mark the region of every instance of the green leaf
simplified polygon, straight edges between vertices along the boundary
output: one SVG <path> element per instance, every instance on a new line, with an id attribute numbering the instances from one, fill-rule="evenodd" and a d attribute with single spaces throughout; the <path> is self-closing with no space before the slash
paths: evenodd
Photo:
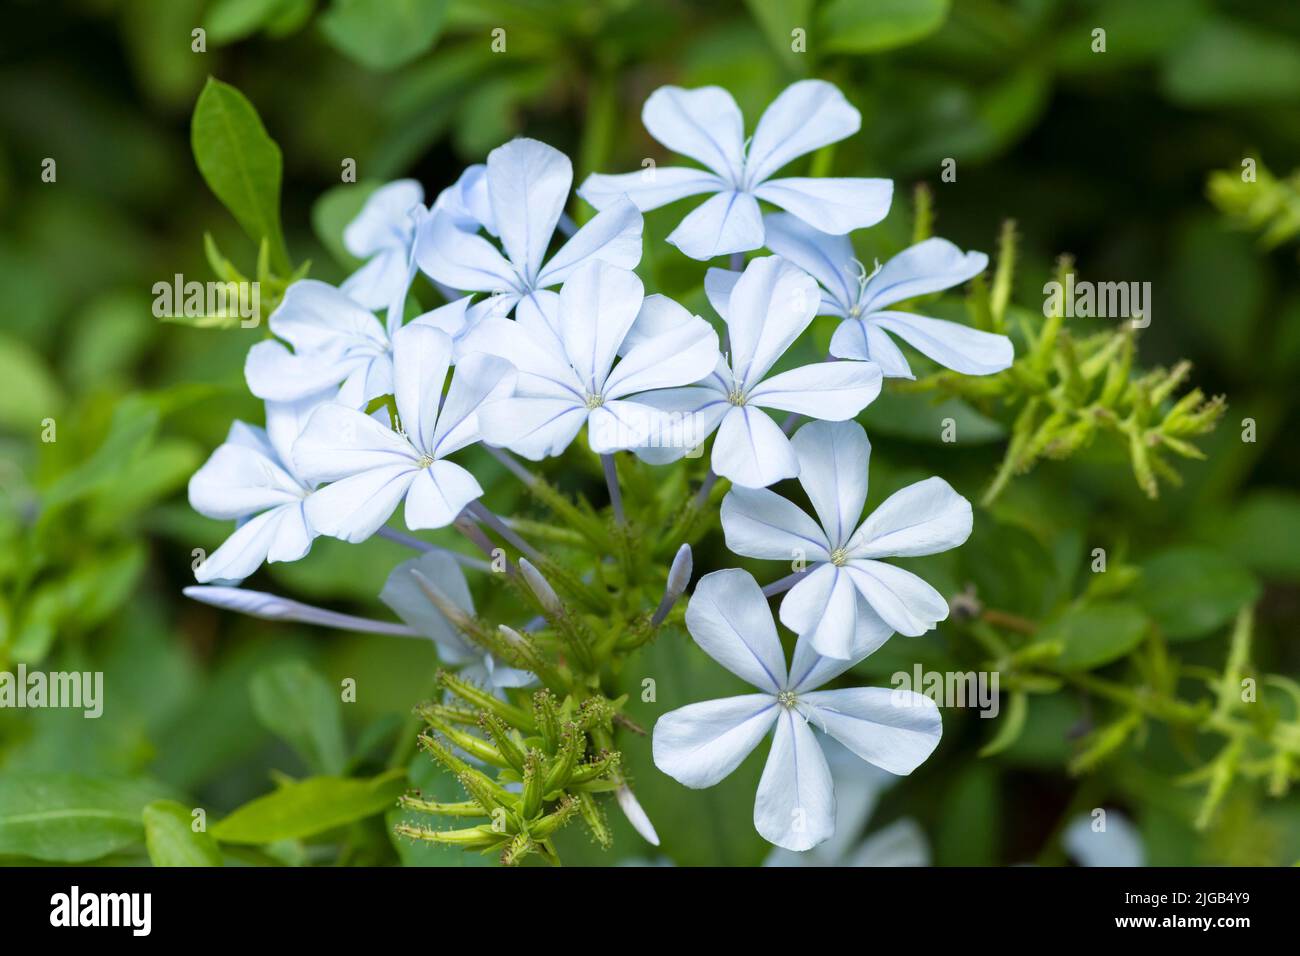
<path id="1" fill-rule="evenodd" d="M 344 55 L 371 69 L 388 70 L 403 65 L 429 50 L 441 31 L 447 4 L 446 0 L 335 0 L 329 10 L 320 17 L 320 26 L 328 41 Z"/>
<path id="2" fill-rule="evenodd" d="M 296 750 L 311 770 L 328 775 L 340 775 L 344 770 L 347 760 L 339 695 L 329 683 L 302 661 L 294 659 L 269 665 L 256 673 L 249 683 L 254 712 L 265 727 L 285 740 Z"/>
<path id="3" fill-rule="evenodd" d="M 39 355 L 19 341 L 3 338 L 0 342 L 0 381 L 5 384 L 0 390 L 0 428 L 17 430 L 34 438 L 40 434 L 43 419 L 55 416 L 63 403 L 58 384 Z"/>
<path id="4" fill-rule="evenodd" d="M 1135 592 L 1142 605 L 1161 627 L 1168 639 L 1173 642 L 1200 638 L 1223 626 L 1232 619 L 1243 606 L 1258 599 L 1261 588 L 1253 575 L 1227 554 L 1210 548 L 1193 546 L 1169 549 L 1142 563 L 1143 576 Z"/>
<path id="5" fill-rule="evenodd" d="M 949 9 L 949 0 L 834 0 L 823 9 L 820 19 L 820 33 L 825 48 L 837 52 L 860 53 L 880 52 L 913 43 L 936 31 L 945 22 Z"/>
<path id="6" fill-rule="evenodd" d="M 268 241 L 274 267 L 284 275 L 292 271 L 281 228 L 279 210 L 282 164 L 280 149 L 267 133 L 254 107 L 236 88 L 210 77 L 196 103 L 191 125 L 191 144 L 198 168 L 211 189 L 255 242 Z"/>
<path id="7" fill-rule="evenodd" d="M 202 867 L 222 865 L 221 853 L 216 843 L 207 832 L 194 832 L 192 810 L 175 801 L 155 801 L 144 808 L 142 816 L 147 850 L 151 861 L 156 867 Z"/>
<path id="8" fill-rule="evenodd" d="M 792 33 L 797 27 L 807 32 L 811 19 L 812 0 L 746 0 L 746 4 L 780 59 L 795 72 L 801 75 L 807 72 L 808 55 L 794 51 Z"/>
<path id="9" fill-rule="evenodd" d="M 1245 27 L 1227 20 L 1218 20 L 1207 24 L 1173 49 L 1165 63 L 1161 81 L 1166 95 L 1179 104 L 1198 107 L 1231 105 L 1262 106 L 1300 99 L 1300 44 L 1280 30 L 1268 31 Z"/>
<path id="10" fill-rule="evenodd" d="M 995 735 L 977 754 L 981 757 L 989 757 L 1002 752 L 1016 742 L 1024 729 L 1028 707 L 1028 694 L 1022 690 L 1017 690 L 1008 695 L 1006 712 L 1001 715 Z"/>
<path id="11" fill-rule="evenodd" d="M 145 806 L 161 797 L 170 796 L 166 787 L 153 781 L 105 778 L 73 773 L 36 773 L 0 775 L 0 855 L 15 855 L 53 862 L 74 863 L 94 860 L 139 843 L 144 834 L 142 815 Z"/>
<path id="12" fill-rule="evenodd" d="M 1219 529 L 1215 537 L 1238 560 L 1264 576 L 1293 580 L 1300 579 L 1300 549 L 1295 545 L 1300 539 L 1300 494 L 1279 490 L 1262 490 L 1252 493 L 1230 516 L 1226 515 L 1214 526 Z"/>
<path id="13" fill-rule="evenodd" d="M 204 26 L 212 43 L 219 45 L 230 43 L 250 36 L 278 18 L 283 11 L 294 5 L 292 0 L 215 0 L 204 17 Z"/>
<path id="14" fill-rule="evenodd" d="M 370 779 L 349 779 L 321 776 L 290 783 L 237 809 L 211 829 L 213 837 L 222 842 L 245 844 L 264 844 L 281 840 L 305 838 L 374 815 L 391 807 L 406 787 L 406 770 L 396 769 Z"/>
<path id="15" fill-rule="evenodd" d="M 1096 668 L 1125 656 L 1141 642 L 1148 625 L 1147 617 L 1133 604 L 1109 602 L 1075 604 L 1044 625 L 1037 636 L 1040 642 L 1060 642 L 1064 649 L 1057 661 L 1058 666 L 1065 671 L 1081 671 Z"/>

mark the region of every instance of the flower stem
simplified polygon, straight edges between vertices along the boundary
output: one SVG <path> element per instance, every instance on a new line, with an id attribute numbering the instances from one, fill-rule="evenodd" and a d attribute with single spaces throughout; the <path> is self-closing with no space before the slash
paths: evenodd
<path id="1" fill-rule="evenodd" d="M 790 589 L 802 579 L 806 572 L 804 571 L 796 571 L 762 588 L 763 596 L 770 597 L 782 593 Z"/>
<path id="2" fill-rule="evenodd" d="M 601 461 L 616 521 L 621 526 L 626 523 L 624 512 L 621 492 L 614 458 L 613 454 L 601 454 Z"/>
<path id="3" fill-rule="evenodd" d="M 544 563 L 545 559 L 540 553 L 525 541 L 502 519 L 491 511 L 479 501 L 473 501 L 466 507 L 466 511 L 474 518 L 491 528 L 520 552 L 536 563 Z"/>
<path id="4" fill-rule="evenodd" d="M 381 527 L 377 533 L 379 537 L 387 539 L 424 553 L 436 552 L 448 555 L 463 566 L 483 571 L 491 571 L 490 565 L 485 562 L 447 548 L 440 547 L 388 527 Z"/>

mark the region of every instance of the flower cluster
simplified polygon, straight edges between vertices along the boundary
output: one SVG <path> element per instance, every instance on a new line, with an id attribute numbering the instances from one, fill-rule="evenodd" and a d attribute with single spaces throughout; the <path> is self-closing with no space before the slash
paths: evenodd
<path id="1" fill-rule="evenodd" d="M 565 214 L 573 181 L 570 160 L 543 142 L 518 138 L 499 147 L 426 206 L 421 185 L 405 179 L 377 189 L 343 237 L 363 265 L 339 287 L 304 278 L 290 286 L 246 364 L 247 386 L 266 403 L 266 429 L 239 422 L 189 484 L 193 508 L 238 527 L 198 568 L 191 597 L 258 616 L 427 638 L 438 648 L 447 700 L 420 708 L 433 731 L 420 742 L 465 785 L 469 803 L 438 805 L 410 797 L 411 809 L 491 820 L 464 830 L 400 827 L 407 836 L 501 852 L 508 863 L 534 852 L 553 860 L 552 832 L 579 816 L 603 842 L 606 832 L 594 797 L 610 790 L 642 835 L 656 841 L 613 750 L 614 729 L 630 725 L 602 682 L 608 666 L 680 619 L 705 653 L 756 688 L 756 694 L 690 705 L 660 717 L 652 732 L 655 765 L 688 787 L 709 787 L 732 771 L 771 730 L 775 734 L 753 812 L 756 829 L 780 848 L 807 851 L 834 832 L 836 794 L 814 728 L 889 774 L 908 774 L 929 756 L 942 734 L 937 707 L 921 695 L 855 687 L 822 690 L 896 633 L 922 635 L 949 614 L 945 598 L 918 576 L 884 559 L 935 553 L 961 545 L 971 531 L 971 505 L 940 478 L 930 478 L 896 492 L 862 521 L 871 443 L 855 418 L 878 396 L 884 377 L 913 377 L 895 337 L 939 365 L 963 374 L 990 375 L 1013 361 L 1008 338 L 906 311 L 905 302 L 960 284 L 984 270 L 987 258 L 937 238 L 923 241 L 869 272 L 855 257 L 848 233 L 878 223 L 888 212 L 893 184 L 881 179 L 774 177 L 798 157 L 857 133 L 861 117 L 833 84 L 809 79 L 789 86 L 768 108 L 747 140 L 739 108 L 722 88 L 660 88 L 644 104 L 645 128 L 664 146 L 704 165 L 589 177 L 576 193 L 598 211 L 579 229 Z M 762 588 L 746 570 L 719 570 L 701 577 L 683 614 L 674 607 L 691 577 L 690 548 L 680 541 L 657 609 L 628 606 L 651 582 L 635 579 L 638 516 L 623 507 L 617 455 L 667 467 L 708 443 L 711 471 L 691 506 L 706 509 L 715 480 L 731 484 L 716 516 L 736 555 L 793 563 L 794 573 Z M 358 543 L 380 533 L 422 552 L 393 571 L 381 598 L 405 623 L 366 621 L 237 586 L 264 562 L 300 560 L 319 534 Z M 531 547 L 515 523 L 488 510 L 479 481 L 455 456 L 482 444 L 583 537 L 626 556 L 618 595 Z M 644 211 L 706 192 L 711 197 L 681 221 L 667 240 L 692 259 L 732 258 L 703 276 L 711 317 L 645 288 L 639 276 Z M 563 454 L 584 430 L 610 485 L 607 517 L 571 504 L 513 456 L 538 461 Z M 532 619 L 494 628 L 477 619 L 465 568 L 503 571 L 534 610 Z M 822 314 L 840 318 L 827 360 L 788 368 L 787 353 Z M 455 527 L 493 563 L 449 552 L 388 526 L 399 506 L 408 531 Z M 790 666 L 767 601 L 782 592 L 779 618 L 796 637 Z M 796 478 L 816 518 L 770 486 Z M 423 312 L 421 274 L 447 303 Z M 501 538 L 519 557 L 498 563 Z M 763 215 L 760 200 L 786 211 Z"/>

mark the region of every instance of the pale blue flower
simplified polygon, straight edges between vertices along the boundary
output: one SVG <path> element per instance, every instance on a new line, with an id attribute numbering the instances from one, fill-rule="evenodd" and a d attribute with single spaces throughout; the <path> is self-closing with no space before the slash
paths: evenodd
<path id="1" fill-rule="evenodd" d="M 972 531 L 971 504 L 937 476 L 919 481 L 896 492 L 859 524 L 867 493 L 870 442 L 857 422 L 812 422 L 801 427 L 790 443 L 799 460 L 799 480 L 813 505 L 816 521 L 795 504 L 767 489 L 732 488 L 723 500 L 720 513 L 728 548 L 738 555 L 789 562 L 796 559 L 808 562 L 804 575 L 783 598 L 780 610 L 781 623 L 808 640 L 819 653 L 835 659 L 860 659 L 875 650 L 895 631 L 910 636 L 922 635 L 948 616 L 949 607 L 941 594 L 917 575 L 885 562 L 881 558 L 927 555 L 958 547 Z"/>
<path id="2" fill-rule="evenodd" d="M 478 414 L 485 442 L 508 448 L 533 460 L 562 453 L 586 423 L 591 450 L 603 454 L 637 445 L 657 431 L 660 413 L 640 401 L 640 393 L 695 381 L 712 367 L 718 356 L 718 336 L 709 324 L 662 297 L 645 298 L 642 283 L 635 273 L 592 259 L 573 272 L 558 295 L 540 301 L 554 306 L 554 311 L 520 309 L 518 320 L 490 317 L 479 322 L 461 344 L 468 357 L 478 350 L 508 360 L 519 371 L 513 395 L 483 405 Z M 633 331 L 645 316 L 656 316 L 667 309 L 685 316 L 664 332 Z M 634 337 L 636 345 L 625 349 L 627 338 Z"/>
<path id="3" fill-rule="evenodd" d="M 686 611 L 686 624 L 695 642 L 714 660 L 758 689 L 759 693 L 692 704 L 659 717 L 653 730 L 652 751 L 656 767 L 686 786 L 697 789 L 713 786 L 731 773 L 775 727 L 775 735 L 758 788 L 754 811 L 755 828 L 765 839 L 786 849 L 804 851 L 826 840 L 834 831 L 836 802 L 831 774 L 813 727 L 834 738 L 860 758 L 892 774 L 908 775 L 934 751 L 943 730 L 936 703 L 915 692 L 874 687 L 816 690 L 855 663 L 819 656 L 805 636 L 798 639 L 789 670 L 767 601 L 751 574 L 734 569 L 715 572 L 701 579 Z"/>
<path id="4" fill-rule="evenodd" d="M 641 112 L 648 133 L 669 149 L 702 163 L 708 171 L 683 167 L 653 168 L 621 175 L 592 174 L 583 183 L 578 194 L 601 211 L 627 197 L 644 212 L 685 197 L 708 193 L 715 194 L 684 219 L 666 240 L 692 258 L 703 260 L 719 255 L 748 251 L 765 246 L 765 231 L 758 200 L 772 203 L 827 231 L 842 234 L 877 223 L 887 214 L 892 196 L 892 182 L 885 179 L 846 178 L 770 177 L 795 159 L 858 132 L 861 116 L 834 85 L 820 80 L 801 80 L 786 88 L 762 115 L 750 141 L 745 141 L 743 117 L 731 94 L 716 85 L 689 90 L 672 86 L 661 87 L 649 96 Z"/>
<path id="5" fill-rule="evenodd" d="M 504 665 L 490 653 L 472 643 L 446 619 L 421 587 L 422 580 L 432 585 L 456 606 L 472 617 L 476 612 L 468 584 L 455 559 L 449 554 L 431 551 L 400 564 L 391 572 L 379 598 L 414 630 L 430 638 L 437 647 L 439 658 L 447 666 L 459 669 L 461 677 L 495 690 L 530 686 L 537 680 L 531 672 Z"/>
<path id="6" fill-rule="evenodd" d="M 305 504 L 316 485 L 295 468 L 290 451 L 311 412 L 319 405 L 323 396 L 315 395 L 293 403 L 266 403 L 266 429 L 235 420 L 227 437 L 189 481 L 189 502 L 196 511 L 212 519 L 238 521 L 235 531 L 196 567 L 195 578 L 200 582 L 237 583 L 251 574 L 264 562 L 296 561 L 307 554 L 317 533 L 306 516 Z"/>
<path id="7" fill-rule="evenodd" d="M 307 517 L 318 532 L 352 542 L 363 541 L 383 526 L 401 501 L 405 500 L 405 522 L 411 530 L 443 527 L 454 521 L 466 504 L 482 495 L 482 489 L 473 476 L 446 456 L 479 440 L 477 412 L 482 403 L 511 391 L 515 373 L 508 363 L 489 355 L 471 355 L 458 364 L 444 400 L 442 389 L 452 363 L 452 339 L 437 329 L 412 323 L 394 334 L 393 392 L 400 431 L 356 409 L 337 403 L 325 403 L 315 410 L 293 448 L 293 460 L 300 474 L 317 483 L 332 482 L 316 492 L 307 503 Z"/>
<path id="8" fill-rule="evenodd" d="M 897 782 L 897 777 L 857 758 L 851 751 L 834 741 L 825 739 L 822 744 L 832 776 L 836 798 L 834 834 L 824 842 L 805 852 L 797 852 L 777 847 L 770 852 L 763 862 L 764 867 L 921 867 L 930 865 L 931 856 L 929 844 L 917 822 L 910 818 L 899 819 L 862 839 L 861 835 L 883 793 Z"/>
<path id="9" fill-rule="evenodd" d="M 1107 809 L 1104 818 L 1095 817 L 1092 813 L 1076 816 L 1067 825 L 1061 837 L 1062 844 L 1067 852 L 1081 867 L 1141 867 L 1145 865 L 1146 851 L 1140 833 L 1134 824 L 1118 810 Z"/>
<path id="10" fill-rule="evenodd" d="M 276 337 L 252 345 L 245 362 L 245 378 L 252 394 L 266 401 L 292 402 L 337 387 L 335 401 L 353 408 L 364 408 L 371 399 L 393 392 L 393 343 L 389 326 L 339 289 L 318 280 L 303 279 L 291 285 L 268 323 Z M 469 324 L 466 315 L 470 300 L 468 296 L 426 312 L 408 324 L 434 327 L 454 338 Z"/>
<path id="11" fill-rule="evenodd" d="M 572 186 L 572 166 L 567 156 L 537 140 L 518 138 L 490 152 L 483 177 L 488 207 L 475 213 L 490 234 L 500 237 L 501 249 L 480 235 L 468 233 L 450 216 L 428 216 L 417 237 L 415 257 L 420 268 L 435 281 L 456 290 L 489 293 L 491 297 L 473 307 L 471 323 L 486 315 L 507 316 L 521 300 L 536 302 L 542 291 L 561 284 L 583 263 L 597 259 L 628 270 L 635 267 L 641 259 L 642 216 L 630 202 L 613 203 L 572 235 L 551 257 L 546 257 Z M 472 190 L 462 204 L 471 210 L 482 206 L 482 193 Z"/>
<path id="12" fill-rule="evenodd" d="M 823 289 L 819 314 L 845 318 L 832 337 L 830 353 L 839 358 L 874 361 L 887 377 L 914 378 L 908 362 L 890 336 L 895 335 L 942 366 L 970 375 L 988 375 L 1010 367 L 1014 357 L 1011 339 L 954 322 L 888 309 L 893 305 L 915 297 L 954 287 L 985 270 L 988 259 L 982 252 L 964 252 L 947 240 L 932 237 L 907 249 L 868 272 L 856 258 L 848 237 L 827 235 L 792 216 L 777 213 L 765 217 L 768 248 L 798 265 L 817 279 Z M 738 274 L 711 268 L 705 282 L 722 295 L 735 282 Z"/>
<path id="13" fill-rule="evenodd" d="M 678 447 L 636 449 L 638 456 L 658 464 L 680 457 L 716 431 L 711 460 L 714 472 L 743 487 L 762 487 L 799 474 L 799 464 L 788 437 L 764 409 L 795 413 L 822 420 L 846 420 L 856 415 L 880 394 L 881 370 L 871 362 L 819 362 L 772 375 L 767 374 L 813 320 L 821 297 L 814 279 L 781 257 L 754 258 L 726 296 L 710 294 L 710 302 L 728 328 L 730 356 L 718 355 L 712 372 L 694 385 L 641 395 L 639 400 L 680 418 L 685 439 Z"/>

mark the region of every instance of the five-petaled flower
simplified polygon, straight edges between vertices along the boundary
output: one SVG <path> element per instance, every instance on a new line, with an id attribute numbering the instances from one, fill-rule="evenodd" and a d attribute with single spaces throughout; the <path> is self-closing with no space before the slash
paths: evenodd
<path id="1" fill-rule="evenodd" d="M 926 239 L 897 254 L 875 270 L 867 271 L 856 258 L 848 237 L 828 235 L 787 214 L 766 215 L 767 247 L 811 274 L 822 285 L 823 292 L 818 314 L 845 318 L 831 338 L 830 353 L 838 358 L 874 361 L 887 377 L 914 378 L 909 364 L 889 335 L 895 335 L 940 365 L 971 376 L 993 374 L 1009 367 L 1014 359 L 1011 339 L 950 321 L 893 310 L 889 306 L 956 286 L 981 273 L 987 266 L 987 256 L 979 252 L 962 252 L 956 245 L 941 238 Z M 705 282 L 723 291 L 736 280 L 736 274 L 711 268 Z"/>
<path id="2" fill-rule="evenodd" d="M 380 322 L 373 313 L 339 289 L 317 280 L 302 280 L 292 284 L 268 322 L 273 333 L 293 345 L 293 352 L 274 339 L 259 342 L 249 350 L 244 371 L 251 393 L 269 401 L 295 401 L 329 388 L 339 388 L 333 400 L 353 408 L 363 408 L 370 400 L 393 392 L 393 337 L 401 322 Z M 435 327 L 452 335 L 465 325 L 469 296 L 427 312 L 409 324 Z"/>
<path id="3" fill-rule="evenodd" d="M 818 80 L 803 80 L 788 86 L 765 110 L 749 142 L 745 142 L 743 117 L 731 94 L 716 85 L 690 90 L 672 86 L 660 87 L 647 99 L 641 114 L 646 130 L 660 143 L 707 166 L 709 171 L 680 167 L 656 168 L 620 175 L 591 174 L 579 188 L 579 195 L 601 211 L 610 208 L 625 196 L 645 212 L 686 197 L 706 193 L 715 194 L 685 218 L 666 239 L 690 257 L 704 261 L 715 256 L 754 250 L 765 245 L 764 223 L 757 200 L 767 201 L 831 233 L 842 234 L 876 224 L 887 214 L 893 194 L 890 179 L 813 177 L 770 178 L 794 159 L 858 132 L 862 117 L 833 84 Z"/>
<path id="4" fill-rule="evenodd" d="M 718 354 L 718 336 L 708 323 L 660 296 L 645 298 L 642 283 L 635 274 L 598 260 L 585 263 L 565 282 L 550 315 L 521 309 L 517 320 L 487 318 L 474 327 L 461 345 L 467 355 L 479 350 L 507 359 L 519 372 L 513 396 L 484 405 L 478 414 L 484 440 L 535 460 L 562 453 L 586 423 L 591 450 L 603 454 L 636 445 L 671 430 L 671 422 L 656 409 L 641 402 L 638 393 L 694 382 L 712 367 Z M 670 327 L 660 333 L 655 326 L 664 312 L 673 315 Z M 624 349 L 629 337 L 635 343 Z"/>
<path id="5" fill-rule="evenodd" d="M 875 650 L 895 631 L 910 636 L 923 634 L 949 615 L 948 604 L 937 590 L 913 573 L 880 560 L 884 558 L 927 555 L 958 547 L 973 529 L 971 504 L 937 476 L 922 480 L 895 492 L 858 525 L 867 494 L 870 445 L 864 430 L 855 422 L 812 422 L 802 426 L 791 441 L 800 464 L 799 480 L 814 507 L 816 521 L 793 503 L 768 489 L 733 488 L 722 501 L 721 518 L 728 548 L 737 554 L 757 558 L 808 561 L 811 566 L 781 601 L 780 620 L 826 657 L 858 660 Z"/>
<path id="6" fill-rule="evenodd" d="M 391 571 L 379 598 L 409 626 L 435 643 L 440 661 L 447 666 L 460 669 L 461 677 L 499 692 L 506 688 L 527 687 L 537 682 L 535 676 L 529 672 L 501 664 L 491 653 L 473 644 L 456 629 L 433 603 L 423 585 L 430 584 L 455 605 L 472 618 L 476 613 L 469 586 L 461 569 L 450 555 L 434 550 L 400 564 Z"/>
<path id="7" fill-rule="evenodd" d="M 210 518 L 239 521 L 238 527 L 216 551 L 206 557 L 194 572 L 198 582 L 238 582 L 254 572 L 263 562 L 296 561 L 308 553 L 316 533 L 305 514 L 305 503 L 316 485 L 294 467 L 290 452 L 308 416 L 320 402 L 322 396 L 312 396 L 294 403 L 266 402 L 266 429 L 235 420 L 225 441 L 190 479 L 188 491 L 191 508 Z"/>
<path id="8" fill-rule="evenodd" d="M 817 655 L 806 635 L 798 640 L 789 669 L 767 601 L 749 572 L 734 569 L 715 572 L 701 579 L 687 608 L 686 624 L 695 642 L 714 660 L 758 689 L 759 693 L 692 704 L 659 717 L 653 731 L 652 751 L 656 767 L 690 788 L 708 788 L 728 776 L 775 726 L 775 735 L 757 791 L 753 821 L 760 835 L 776 845 L 793 850 L 806 850 L 829 838 L 834 831 L 835 799 L 830 769 L 811 727 L 830 735 L 862 759 L 895 775 L 909 775 L 936 748 L 943 728 L 936 703 L 916 692 L 875 687 L 816 690 L 855 663 Z"/>
<path id="9" fill-rule="evenodd" d="M 479 440 L 477 411 L 482 404 L 511 391 L 515 372 L 508 362 L 483 354 L 468 356 L 457 365 L 444 401 L 442 391 L 451 363 L 452 341 L 443 331 L 412 323 L 396 332 L 393 392 L 400 430 L 395 430 L 373 417 L 339 403 L 325 403 L 315 410 L 292 450 L 297 471 L 314 482 L 332 482 L 313 494 L 307 505 L 308 520 L 320 533 L 357 543 L 375 534 L 405 498 L 405 522 L 411 530 L 443 527 L 454 521 L 466 504 L 482 495 L 482 488 L 470 473 L 445 457 Z"/>
<path id="10" fill-rule="evenodd" d="M 762 409 L 780 410 L 825 420 L 845 420 L 857 414 L 879 395 L 882 375 L 873 362 L 836 361 L 811 364 L 767 377 L 770 370 L 813 320 L 820 297 L 815 280 L 780 256 L 753 259 L 726 296 L 710 295 L 711 305 L 724 320 L 729 334 L 730 359 L 717 355 L 711 374 L 690 386 L 643 395 L 640 399 L 668 413 L 682 416 L 690 430 L 686 448 L 637 448 L 638 456 L 658 464 L 683 455 L 717 429 L 711 459 L 714 472 L 744 487 L 762 487 L 799 474 L 799 463 L 784 432 Z"/>
<path id="11" fill-rule="evenodd" d="M 484 238 L 466 231 L 451 215 L 427 216 L 416 240 L 415 255 L 419 268 L 435 281 L 456 290 L 490 293 L 490 297 L 471 307 L 471 324 L 484 316 L 506 316 L 521 300 L 533 303 L 552 294 L 541 292 L 563 283 L 582 264 L 594 258 L 630 270 L 642 259 L 642 215 L 628 200 L 612 204 L 573 234 L 548 260 L 546 255 L 569 195 L 572 179 L 572 164 L 564 154 L 537 140 L 518 138 L 495 149 L 488 156 L 484 178 L 490 216 L 479 213 L 501 241 L 501 250 Z"/>

